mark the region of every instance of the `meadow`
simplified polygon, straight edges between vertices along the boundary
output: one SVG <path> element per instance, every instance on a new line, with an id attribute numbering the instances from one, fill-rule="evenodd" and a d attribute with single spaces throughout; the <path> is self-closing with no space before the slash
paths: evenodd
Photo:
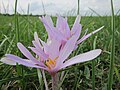
<path id="1" fill-rule="evenodd" d="M 79 45 L 78 49 L 77 49 L 69 56 L 71 57 L 79 54 L 93 49 L 98 48 L 102 49 L 102 53 L 99 57 L 95 59 L 95 90 L 107 90 L 108 77 L 109 71 L 110 60 L 112 41 L 111 18 L 111 16 L 83 16 L 81 17 L 81 21 L 82 27 L 81 36 L 83 36 L 86 31 L 87 27 L 88 28 L 88 32 L 86 33 L 89 33 L 93 31 L 102 26 L 104 26 L 104 28 L 100 31 L 90 37 Z M 39 16 L 32 16 L 28 15 L 24 16 L 20 15 L 15 16 L 3 15 L 1 13 L 0 18 L 0 58 L 1 58 L 7 53 L 11 53 L 20 56 L 24 58 L 24 57 L 17 48 L 16 44 L 17 42 L 21 42 L 27 47 L 32 45 L 33 36 L 34 32 L 37 32 L 39 36 L 42 40 L 46 41 L 47 35 L 47 33 L 42 23 L 38 17 Z M 21 65 L 19 67 L 7 65 L 0 62 L 0 84 L 1 90 L 18 90 L 24 87 L 24 90 L 44 90 L 44 83 L 40 86 L 39 81 L 37 74 L 37 69 L 33 68 L 29 68 Z M 64 80 L 62 81 L 61 90 L 92 90 L 92 61 L 88 61 L 88 62 L 83 63 L 72 66 L 60 71 L 60 73 L 64 71 L 65 75 L 64 76 Z M 116 16 L 115 17 L 115 58 L 114 65 L 113 70 L 114 68 L 113 79 L 113 90 L 120 90 L 120 38 L 120 16 L 118 15 Z M 69 26 L 72 27 L 73 24 L 76 17 L 72 16 L 69 16 L 68 19 Z M 49 87 L 51 87 L 51 79 L 50 75 L 46 72 L 45 72 L 47 80 Z M 55 25 L 56 22 L 56 17 L 52 17 Z M 17 32 L 16 34 L 16 30 L 17 28 Z"/>

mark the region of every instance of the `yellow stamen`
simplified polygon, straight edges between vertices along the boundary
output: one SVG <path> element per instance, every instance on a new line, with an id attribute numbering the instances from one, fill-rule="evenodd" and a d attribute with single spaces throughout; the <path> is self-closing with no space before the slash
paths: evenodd
<path id="1" fill-rule="evenodd" d="M 49 62 L 50 61 L 46 61 L 46 64 L 49 69 L 51 69 Z"/>
<path id="2" fill-rule="evenodd" d="M 52 61 L 49 57 L 48 59 L 45 63 L 49 69 L 54 68 L 56 65 L 56 60 L 59 58 L 57 57 L 53 60 Z"/>
<path id="3" fill-rule="evenodd" d="M 67 40 L 71 39 L 69 38 L 71 37 L 67 38 Z"/>
<path id="4" fill-rule="evenodd" d="M 58 55 L 54 60 L 55 62 L 58 58 Z"/>

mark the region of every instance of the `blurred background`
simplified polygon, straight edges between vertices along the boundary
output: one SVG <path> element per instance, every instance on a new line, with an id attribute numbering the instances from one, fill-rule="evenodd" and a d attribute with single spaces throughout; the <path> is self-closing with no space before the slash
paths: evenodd
<path id="1" fill-rule="evenodd" d="M 28 14 L 29 11 L 29 14 L 34 15 L 43 15 L 45 14 L 49 15 L 53 15 L 53 16 L 57 14 L 59 14 L 65 16 L 74 16 L 78 14 L 78 13 L 78 9 L 80 13 L 79 14 L 82 16 L 90 16 L 91 14 L 96 15 L 96 14 L 92 12 L 100 13 L 98 14 L 100 15 L 110 15 L 111 8 L 110 7 L 110 0 L 18 0 L 18 5 L 17 9 L 18 13 L 23 14 Z M 0 13 L 5 14 L 12 14 L 14 13 L 15 1 L 16 0 L 0 0 Z M 118 0 L 114 0 L 114 8 L 116 14 L 120 13 L 120 1 Z M 79 10 L 78 8 L 79 5 Z"/>

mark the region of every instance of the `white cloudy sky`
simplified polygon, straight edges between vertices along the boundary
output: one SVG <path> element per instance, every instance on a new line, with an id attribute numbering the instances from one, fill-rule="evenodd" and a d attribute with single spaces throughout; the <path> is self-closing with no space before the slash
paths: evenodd
<path id="1" fill-rule="evenodd" d="M 79 0 L 18 0 L 18 12 L 22 14 L 27 14 L 28 6 L 28 5 L 30 6 L 29 11 L 30 13 L 35 14 L 43 14 L 45 13 L 51 15 L 61 14 L 62 15 L 76 15 L 77 11 L 77 1 Z M 92 13 L 92 10 L 91 12 L 90 8 L 97 12 L 97 13 L 101 15 L 105 15 L 110 13 L 110 0 L 80 0 L 80 14 L 83 15 L 87 14 L 88 15 Z M 0 0 L 0 12 L 5 13 L 10 13 L 10 14 L 14 13 L 14 6 L 15 0 Z M 120 0 L 113 0 L 114 2 L 115 12 L 117 12 L 120 8 Z M 44 10 L 43 8 L 44 6 Z"/>

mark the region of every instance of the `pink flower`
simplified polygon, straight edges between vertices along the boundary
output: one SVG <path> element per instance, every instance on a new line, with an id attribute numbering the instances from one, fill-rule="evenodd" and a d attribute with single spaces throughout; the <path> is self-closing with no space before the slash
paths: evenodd
<path id="1" fill-rule="evenodd" d="M 40 17 L 40 18 L 43 23 L 45 27 L 47 32 L 48 32 L 48 37 L 49 39 L 54 38 L 55 38 L 61 42 L 62 44 L 62 46 L 63 48 L 67 40 L 68 40 L 73 36 L 75 35 L 79 36 L 77 37 L 76 37 L 78 40 L 77 40 L 75 48 L 76 48 L 76 46 L 88 38 L 92 35 L 101 30 L 104 26 L 103 26 L 96 30 L 88 34 L 86 32 L 82 38 L 80 38 L 80 40 L 79 38 L 82 29 L 82 25 L 80 23 L 80 16 L 77 16 L 77 17 L 74 23 L 72 29 L 71 27 L 71 31 L 70 28 L 67 22 L 67 18 L 64 18 L 58 15 L 59 16 L 57 16 L 56 27 L 54 26 L 52 20 L 50 16 Z M 79 35 L 77 35 L 78 34 L 79 34 Z"/>
<path id="2" fill-rule="evenodd" d="M 53 25 L 51 18 L 48 16 L 45 17 L 41 18 L 41 19 L 43 22 L 48 33 L 49 38 L 48 36 L 47 42 L 42 41 L 38 36 L 36 32 L 34 34 L 34 39 L 36 40 L 32 41 L 32 42 L 34 46 L 33 47 L 29 47 L 36 55 L 34 56 L 30 53 L 28 49 L 24 47 L 25 46 L 21 43 L 17 43 L 17 45 L 19 49 L 26 58 L 27 59 L 24 59 L 12 54 L 6 54 L 5 57 L 1 59 L 1 62 L 12 65 L 16 65 L 16 63 L 26 66 L 31 67 L 43 69 L 47 71 L 53 76 L 61 69 L 63 69 L 74 64 L 75 64 L 91 60 L 95 58 L 100 55 L 101 51 L 101 49 L 92 50 L 88 52 L 80 54 L 80 55 L 75 56 L 68 60 L 69 59 L 67 59 L 72 52 L 75 48 L 76 46 L 76 44 L 78 44 L 92 35 L 92 33 L 85 35 L 80 39 L 78 41 L 78 39 L 80 35 L 81 30 L 81 26 L 79 23 L 80 18 L 79 16 L 77 17 L 71 31 L 68 25 L 67 20 L 59 16 L 58 17 L 56 28 Z M 93 34 L 100 30 L 102 27 L 101 28 L 93 32 Z"/>
<path id="3" fill-rule="evenodd" d="M 61 43 L 55 39 L 51 39 L 51 41 L 49 41 L 46 43 L 39 39 L 37 34 L 36 31 L 34 35 L 35 41 L 33 41 L 33 43 L 34 47 L 29 47 L 38 57 L 39 58 L 35 58 L 23 45 L 24 44 L 18 43 L 17 44 L 17 45 L 19 49 L 22 53 L 27 59 L 24 59 L 14 55 L 10 54 L 6 54 L 4 58 L 1 59 L 2 62 L 8 64 L 12 65 L 16 65 L 16 63 L 26 66 L 30 67 L 39 68 L 46 70 L 52 75 L 55 75 L 59 70 L 67 67 L 68 66 L 78 63 L 88 61 L 93 59 L 97 57 L 101 52 L 101 50 L 99 49 L 93 50 L 76 56 L 68 60 L 67 59 L 70 54 L 71 54 L 74 49 L 74 47 L 76 43 L 77 39 L 75 38 L 79 36 L 73 36 L 67 41 L 62 50 L 59 51 L 59 50 Z M 41 42 L 42 44 L 42 45 L 40 44 Z"/>

